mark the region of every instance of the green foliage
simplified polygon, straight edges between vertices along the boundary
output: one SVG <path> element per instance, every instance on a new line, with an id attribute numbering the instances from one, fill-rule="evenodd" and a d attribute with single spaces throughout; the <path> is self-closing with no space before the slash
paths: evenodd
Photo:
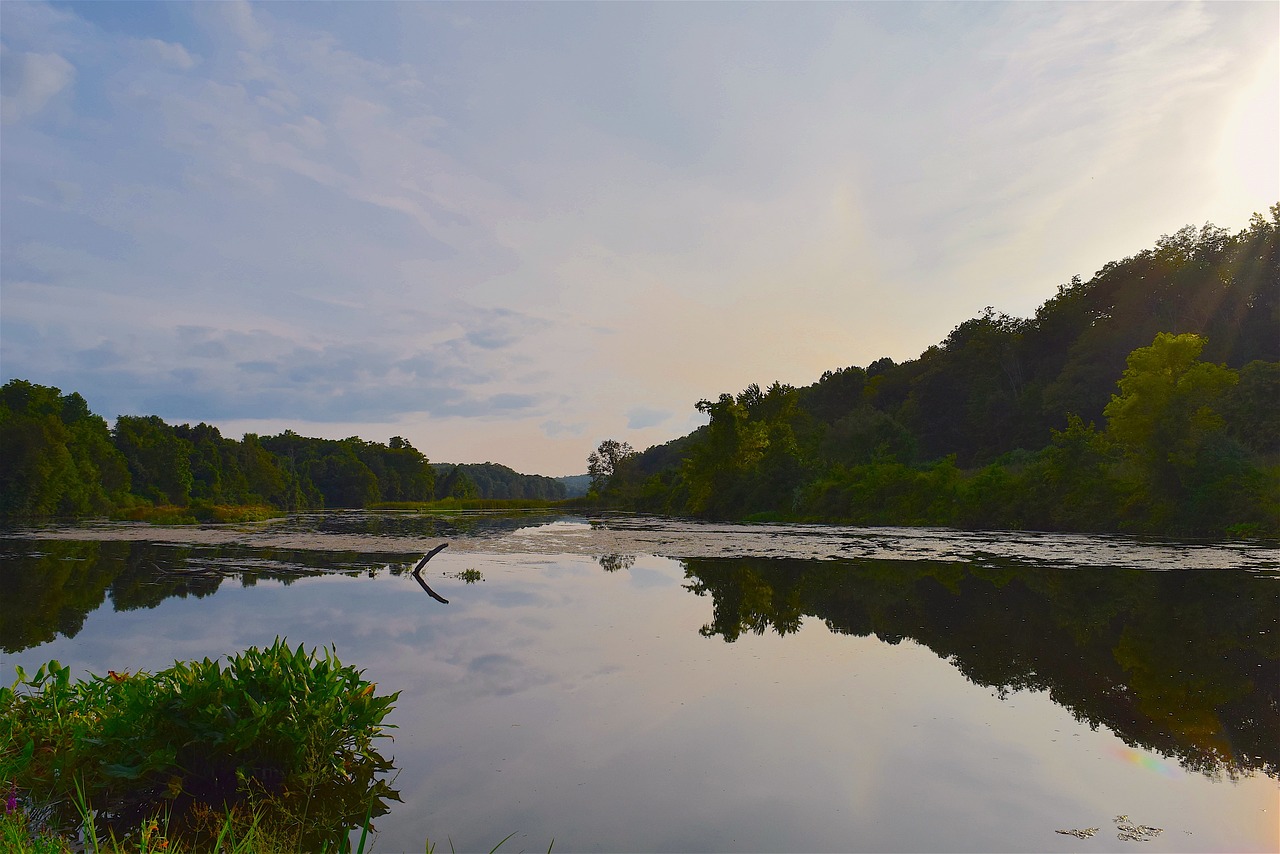
<path id="1" fill-rule="evenodd" d="M 1261 455 L 1280 455 L 1280 404 L 1280 362 L 1251 361 L 1238 371 L 1238 381 L 1226 394 L 1219 407 L 1227 421 L 1228 433 L 1242 443 L 1250 452 Z"/>
<path id="2" fill-rule="evenodd" d="M 14 854 L 73 854 L 73 850 L 69 842 L 60 836 L 31 827 L 29 815 L 23 810 L 18 809 L 11 812 L 0 813 L 0 850 Z"/>
<path id="3" fill-rule="evenodd" d="M 201 804 L 226 811 L 242 801 L 257 806 L 278 831 L 294 835 L 303 849 L 316 850 L 327 840 L 344 839 L 349 829 L 387 811 L 386 800 L 399 797 L 383 778 L 393 767 L 376 749 L 374 740 L 385 737 L 385 718 L 398 694 L 379 696 L 360 672 L 339 662 L 332 651 L 305 653 L 278 640 L 266 650 L 250 649 L 225 661 L 178 662 L 157 674 L 109 674 L 72 682 L 69 670 L 54 660 L 29 677 L 19 668 L 15 685 L 0 690 L 0 778 L 14 781 L 26 800 L 47 807 L 64 827 L 73 823 L 75 802 L 92 805 L 99 820 L 119 833 L 164 810 L 194 833 Z"/>
<path id="4" fill-rule="evenodd" d="M 697 408 L 709 416 L 710 422 L 683 462 L 681 473 L 689 511 L 699 515 L 724 518 L 751 512 L 793 509 L 795 494 L 806 479 L 806 457 L 797 438 L 797 427 L 804 430 L 806 420 L 798 408 L 799 396 L 794 388 L 775 382 L 764 393 L 754 384 L 737 396 L 721 394 L 716 402 L 698 401 Z"/>
<path id="5" fill-rule="evenodd" d="M 612 477 L 596 494 L 629 509 L 720 518 L 810 519 L 868 524 L 934 524 L 966 527 L 1149 532 L 1183 536 L 1280 533 L 1280 334 L 1280 210 L 1280 204 L 1236 236 L 1209 225 L 1161 237 L 1154 248 L 1106 266 L 1089 282 L 1075 277 L 1025 321 L 986 308 L 916 359 L 899 364 L 887 359 L 824 373 L 816 384 L 795 390 L 776 383 L 764 394 L 757 385 L 696 404 L 711 422 L 688 436 L 630 458 L 626 490 Z"/>
<path id="6" fill-rule="evenodd" d="M 437 477 L 436 498 L 537 499 L 554 501 L 564 499 L 567 495 L 564 485 L 556 479 L 539 475 L 521 474 L 504 465 L 488 462 L 471 464 L 433 464 Z"/>
<path id="7" fill-rule="evenodd" d="M 0 389 L 0 517 L 28 518 L 98 514 L 169 524 L 266 518 L 270 508 L 298 511 L 335 507 L 362 507 L 377 501 L 430 501 L 434 496 L 435 474 L 427 459 L 402 437 L 393 437 L 387 445 L 351 438 L 340 441 L 304 438 L 290 431 L 270 438 L 247 433 L 240 442 L 225 438 L 210 424 L 170 426 L 157 416 L 121 416 L 109 432 L 105 420 L 92 414 L 82 396 L 14 379 Z"/>
<path id="8" fill-rule="evenodd" d="M 633 481 L 631 464 L 636 453 L 629 443 L 606 438 L 588 457 L 588 472 L 591 482 L 588 494 L 598 499 L 608 496 L 616 500 Z"/>
<path id="9" fill-rule="evenodd" d="M 123 456 L 112 446 L 105 421 L 92 415 L 80 394 L 62 395 L 59 389 L 35 385 L 21 380 L 12 380 L 0 389 L 0 516 L 29 517 L 62 515 L 73 516 L 103 511 L 129 490 L 130 480 Z"/>
<path id="10" fill-rule="evenodd" d="M 437 482 L 434 496 L 437 500 L 446 498 L 463 499 L 480 498 L 480 489 L 462 466 L 453 466 L 445 477 Z"/>
<path id="11" fill-rule="evenodd" d="M 1226 423 L 1216 410 L 1225 392 L 1238 381 L 1237 375 L 1223 366 L 1204 363 L 1198 360 L 1206 340 L 1194 334 L 1173 335 L 1160 332 L 1151 346 L 1134 350 L 1127 359 L 1128 366 L 1119 381 L 1119 391 L 1104 410 L 1109 430 L 1118 442 L 1145 458 L 1148 465 L 1158 466 L 1166 462 L 1178 467 L 1188 464 L 1196 446 L 1209 434 L 1222 431 Z"/>
<path id="12" fill-rule="evenodd" d="M 191 470 L 192 443 L 179 437 L 174 429 L 156 416 L 119 416 L 112 432 L 114 444 L 126 460 L 136 494 L 154 502 L 184 506 L 189 502 L 194 481 Z"/>

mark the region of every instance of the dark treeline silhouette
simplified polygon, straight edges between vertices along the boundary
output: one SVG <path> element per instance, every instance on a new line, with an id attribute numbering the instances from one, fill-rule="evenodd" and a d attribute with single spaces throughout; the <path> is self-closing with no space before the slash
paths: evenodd
<path id="1" fill-rule="evenodd" d="M 1039 690 L 1091 727 L 1106 726 L 1126 742 L 1177 759 L 1185 768 L 1207 774 L 1259 772 L 1280 778 L 1280 750 L 1274 734 L 1280 726 L 1280 590 L 1274 578 L 1244 572 L 1204 571 L 1156 572 L 1115 568 L 988 568 L 929 561 L 829 561 L 704 559 L 685 561 L 687 589 L 713 599 L 713 617 L 700 633 L 732 642 L 745 633 L 786 635 L 798 631 L 805 615 L 822 620 L 833 633 L 875 637 L 890 644 L 912 639 L 951 663 L 970 681 L 999 691 Z"/>
<path id="2" fill-rule="evenodd" d="M 290 511 L 362 507 L 375 501 L 425 501 L 434 498 L 435 474 L 426 457 L 401 437 L 393 437 L 386 445 L 354 438 L 331 440 L 304 437 L 290 431 L 274 436 L 245 435 L 241 441 L 224 438 L 213 425 L 169 425 L 157 416 L 120 416 L 113 428 L 90 411 L 82 395 L 14 379 L 0 389 L 0 517 L 19 518 L 100 514 L 152 506 L 194 507 L 236 505 L 261 505 Z"/>
<path id="3" fill-rule="evenodd" d="M 1280 209 L 1280 203 L 1236 235 L 1210 225 L 1185 228 L 1132 257 L 1108 264 L 1087 283 L 1076 276 L 1026 320 L 988 310 L 956 327 L 944 341 L 901 365 L 888 358 L 828 372 L 809 387 L 757 386 L 696 404 L 711 422 L 689 435 L 638 454 L 610 439 L 596 451 L 594 496 L 602 504 L 644 511 L 715 518 L 815 519 L 865 524 L 934 524 L 960 527 L 1152 532 L 1193 535 L 1280 533 Z"/>
<path id="4" fill-rule="evenodd" d="M 521 474 L 504 465 L 488 462 L 476 464 L 432 464 L 437 476 L 435 494 L 436 499 L 456 498 L 564 500 L 567 496 L 565 484 L 554 478 L 538 475 Z"/>

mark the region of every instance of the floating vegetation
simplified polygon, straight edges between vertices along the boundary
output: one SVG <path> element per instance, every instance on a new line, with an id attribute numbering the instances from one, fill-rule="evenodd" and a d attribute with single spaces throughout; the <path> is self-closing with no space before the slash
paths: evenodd
<path id="1" fill-rule="evenodd" d="M 450 577 L 460 580 L 467 584 L 473 584 L 479 582 L 484 581 L 483 573 L 479 570 L 474 568 L 469 568 L 460 572 L 454 574 Z"/>
<path id="2" fill-rule="evenodd" d="M 1163 829 L 1155 827 L 1133 823 L 1127 815 L 1117 815 L 1113 820 L 1117 830 L 1117 837 L 1120 841 L 1145 842 L 1154 839 L 1163 833 Z M 1100 827 L 1091 827 L 1083 829 L 1054 830 L 1056 834 L 1069 835 L 1081 839 L 1091 838 L 1100 831 Z"/>
<path id="3" fill-rule="evenodd" d="M 1084 829 L 1055 830 L 1055 833 L 1073 836 L 1082 839 L 1093 837 L 1101 828 L 1096 827 Z"/>
<path id="4" fill-rule="evenodd" d="M 1150 841 L 1163 833 L 1163 829 L 1155 827 L 1133 823 L 1127 815 L 1118 815 L 1113 820 L 1116 825 L 1118 839 L 1122 841 L 1143 842 Z"/>

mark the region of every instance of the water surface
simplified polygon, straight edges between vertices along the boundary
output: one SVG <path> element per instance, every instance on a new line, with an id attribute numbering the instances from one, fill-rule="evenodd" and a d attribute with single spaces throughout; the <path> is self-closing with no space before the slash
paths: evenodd
<path id="1" fill-rule="evenodd" d="M 428 518 L 402 514 L 318 514 L 269 525 L 174 528 L 106 524 L 24 530 L 0 540 L 0 674 L 58 657 L 77 671 L 160 669 L 178 658 L 217 656 L 286 636 L 291 643 L 328 647 L 399 697 L 393 746 L 404 803 L 378 822 L 380 851 L 420 850 L 425 839 L 485 852 L 511 831 L 513 850 L 597 851 L 1090 851 L 1280 851 L 1277 824 L 1280 704 L 1280 551 L 1266 543 L 1177 543 L 1120 538 L 806 526 L 714 525 L 636 518 L 474 517 Z M 423 551 L 446 540 L 424 577 L 449 603 L 434 601 L 404 572 Z M 1118 840 L 1113 819 L 1122 814 L 1164 832 L 1142 844 Z M 1053 831 L 1099 827 L 1089 840 Z"/>

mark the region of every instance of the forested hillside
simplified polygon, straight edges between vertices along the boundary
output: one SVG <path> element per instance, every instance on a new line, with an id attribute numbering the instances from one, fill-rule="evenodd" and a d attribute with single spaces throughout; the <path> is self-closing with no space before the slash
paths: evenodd
<path id="1" fill-rule="evenodd" d="M 690 435 L 636 455 L 618 442 L 604 442 L 591 461 L 598 501 L 623 508 L 721 518 L 808 518 L 870 524 L 915 524 L 1081 530 L 1132 530 L 1183 534 L 1280 532 L 1280 208 L 1278 204 L 1235 236 L 1211 225 L 1185 228 L 1132 257 L 1108 264 L 1089 281 L 1073 278 L 1026 320 L 987 309 L 916 358 L 898 365 L 888 358 L 828 372 L 802 389 L 776 383 L 697 402 L 711 423 Z"/>
<path id="2" fill-rule="evenodd" d="M 337 441 L 303 437 L 289 430 L 276 436 L 245 435 L 241 441 L 224 438 L 216 428 L 206 424 L 172 426 L 155 416 L 120 416 L 111 430 L 104 419 L 91 413 L 83 396 L 15 379 L 0 389 L 0 516 L 27 518 L 115 513 L 157 506 L 204 509 L 214 506 L 257 505 L 294 511 L 326 508 L 358 508 L 376 501 L 419 501 L 433 498 L 435 474 L 424 455 L 398 436 L 383 444 L 352 438 Z"/>
<path id="3" fill-rule="evenodd" d="M 451 497 L 456 498 L 561 500 L 567 497 L 565 486 L 559 480 L 545 476 L 521 474 L 504 465 L 488 462 L 477 464 L 431 464 L 437 475 L 435 498 L 440 499 Z"/>

